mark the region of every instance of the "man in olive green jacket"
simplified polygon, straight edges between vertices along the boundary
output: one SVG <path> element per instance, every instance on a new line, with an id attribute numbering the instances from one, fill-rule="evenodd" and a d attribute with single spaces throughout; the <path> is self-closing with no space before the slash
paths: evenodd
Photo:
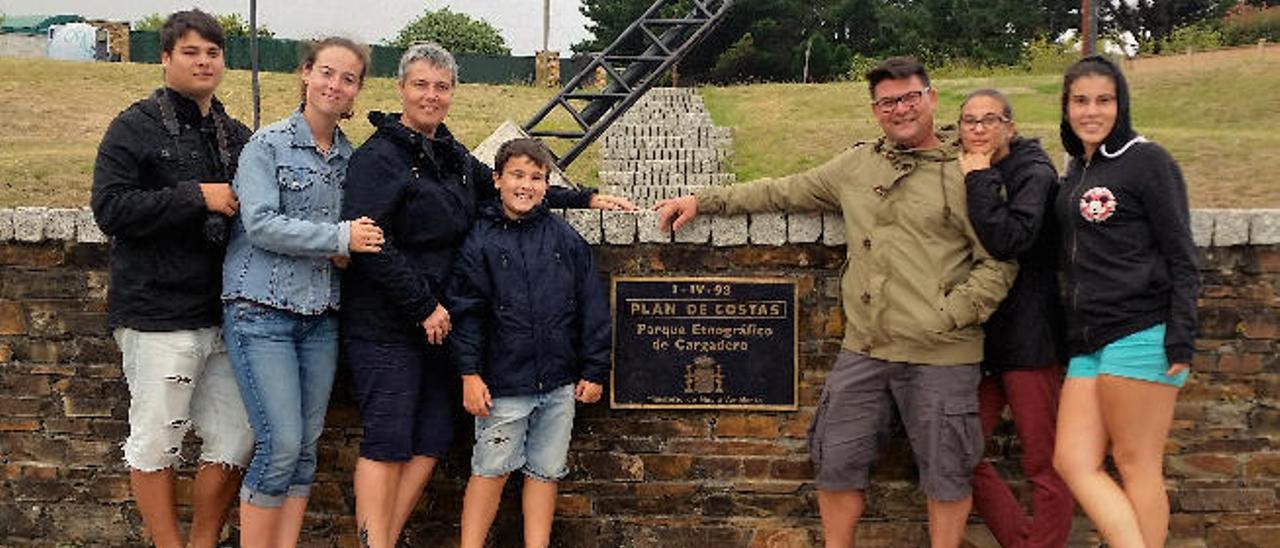
<path id="1" fill-rule="evenodd" d="M 792 176 L 710 189 L 657 203 L 660 227 L 677 229 L 699 213 L 841 211 L 848 244 L 841 288 L 846 324 L 842 350 L 826 381 L 810 433 L 809 447 L 815 470 L 827 548 L 851 548 L 857 523 L 863 510 L 870 467 L 878 456 L 877 440 L 895 402 L 913 448 L 923 490 L 927 493 L 930 536 L 934 547 L 958 547 L 971 505 L 970 483 L 973 469 L 982 456 L 983 442 L 977 414 L 977 392 L 983 348 L 982 322 L 995 310 L 1015 278 L 1016 265 L 995 260 L 981 245 L 967 217 L 964 178 L 956 162 L 958 147 L 953 135 L 935 133 L 933 117 L 938 100 L 923 66 L 911 58 L 889 58 L 867 74 L 872 98 L 871 110 L 885 135 L 872 143 L 859 143 L 820 166 Z"/>

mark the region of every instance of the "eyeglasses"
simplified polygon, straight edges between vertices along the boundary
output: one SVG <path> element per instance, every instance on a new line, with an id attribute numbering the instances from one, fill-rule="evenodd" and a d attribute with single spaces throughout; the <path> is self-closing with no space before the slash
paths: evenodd
<path id="1" fill-rule="evenodd" d="M 968 116 L 961 117 L 960 124 L 963 129 L 972 130 L 980 126 L 986 129 L 994 128 L 1001 124 L 1010 122 L 1010 118 L 1000 115 L 990 113 L 979 118 Z"/>
<path id="2" fill-rule="evenodd" d="M 871 106 L 880 113 L 891 113 L 897 106 L 900 103 L 909 108 L 914 107 L 920 103 L 925 93 L 930 90 L 930 86 L 925 86 L 924 88 L 897 96 L 884 97 L 871 102 Z"/>

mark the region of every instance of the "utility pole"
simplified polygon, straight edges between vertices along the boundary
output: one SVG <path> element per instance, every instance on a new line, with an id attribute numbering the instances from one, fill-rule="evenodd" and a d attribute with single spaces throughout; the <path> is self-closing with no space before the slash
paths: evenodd
<path id="1" fill-rule="evenodd" d="M 549 51 L 550 14 L 550 10 L 551 0 L 544 0 L 543 19 L 543 51 Z"/>
<path id="2" fill-rule="evenodd" d="M 260 122 L 260 94 L 259 71 L 258 34 L 256 23 L 256 0 L 250 0 L 249 17 L 251 72 L 251 80 L 253 115 L 253 128 L 255 131 L 259 128 Z"/>
<path id="3" fill-rule="evenodd" d="M 1082 46 L 1081 51 L 1082 56 L 1088 56 L 1096 53 L 1096 46 L 1098 35 L 1097 27 L 1098 21 L 1098 9 L 1097 0 L 1082 0 L 1081 11 L 1081 30 L 1080 37 Z"/>

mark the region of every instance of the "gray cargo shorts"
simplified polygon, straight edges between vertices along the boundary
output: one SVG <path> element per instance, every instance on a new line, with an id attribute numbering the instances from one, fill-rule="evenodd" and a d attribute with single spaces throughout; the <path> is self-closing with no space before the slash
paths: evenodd
<path id="1" fill-rule="evenodd" d="M 924 365 L 884 361 L 842 349 L 827 378 L 809 434 L 809 448 L 819 490 L 865 490 L 869 484 L 869 472 L 878 457 L 879 436 L 885 435 L 895 402 L 914 454 L 922 489 L 931 500 L 958 501 L 970 495 L 972 474 L 982 455 L 984 447 L 978 413 L 979 366 L 975 364 L 950 366 Z"/>

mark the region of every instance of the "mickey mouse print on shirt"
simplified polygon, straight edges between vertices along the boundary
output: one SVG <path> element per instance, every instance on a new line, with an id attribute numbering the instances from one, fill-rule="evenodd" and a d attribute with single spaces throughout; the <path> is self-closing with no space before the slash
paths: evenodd
<path id="1" fill-rule="evenodd" d="M 1080 200 L 1079 209 L 1082 216 L 1085 220 L 1095 223 L 1099 223 L 1107 220 L 1114 214 L 1118 205 L 1117 199 L 1109 188 L 1099 186 L 1091 188 L 1084 192 Z"/>

